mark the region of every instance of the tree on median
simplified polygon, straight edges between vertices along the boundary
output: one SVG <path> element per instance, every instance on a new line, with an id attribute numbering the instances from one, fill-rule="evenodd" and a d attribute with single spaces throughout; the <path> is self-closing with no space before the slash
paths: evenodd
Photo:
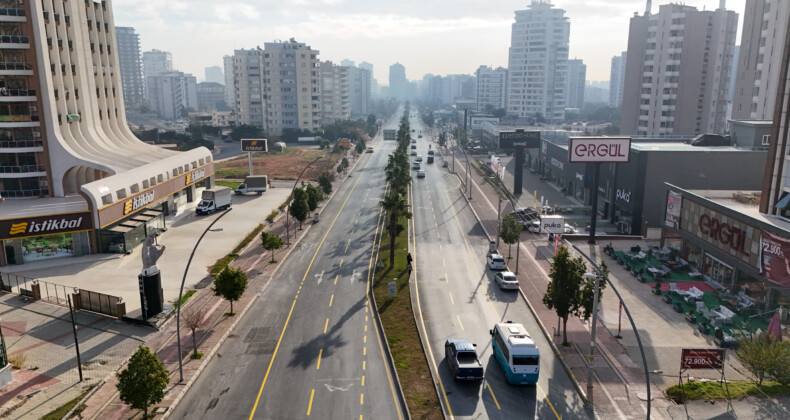
<path id="1" fill-rule="evenodd" d="M 234 316 L 233 307 L 233 302 L 240 299 L 247 287 L 247 274 L 240 268 L 226 267 L 215 278 L 213 290 L 216 296 L 220 296 L 230 302 L 230 316 Z"/>
<path id="2" fill-rule="evenodd" d="M 157 356 L 144 346 L 139 346 L 138 350 L 132 356 L 124 370 L 116 374 L 118 381 L 117 387 L 121 401 L 135 409 L 144 411 L 144 418 L 148 418 L 148 409 L 151 405 L 161 402 L 164 397 L 164 391 L 170 379 L 167 371 Z"/>

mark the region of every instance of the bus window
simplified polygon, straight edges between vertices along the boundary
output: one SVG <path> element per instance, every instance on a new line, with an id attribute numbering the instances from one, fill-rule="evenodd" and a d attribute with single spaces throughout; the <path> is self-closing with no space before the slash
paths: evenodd
<path id="1" fill-rule="evenodd" d="M 513 365 L 528 365 L 533 366 L 539 364 L 539 356 L 523 356 L 513 355 Z"/>

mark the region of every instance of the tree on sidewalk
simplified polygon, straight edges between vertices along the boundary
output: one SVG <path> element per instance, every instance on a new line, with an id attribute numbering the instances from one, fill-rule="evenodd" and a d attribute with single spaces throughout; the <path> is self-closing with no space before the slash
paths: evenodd
<path id="1" fill-rule="evenodd" d="M 511 257 L 511 249 L 512 245 L 518 241 L 522 228 L 516 221 L 515 217 L 509 214 L 504 217 L 500 229 L 500 237 L 504 243 L 508 244 L 508 259 L 512 258 Z"/>
<path id="2" fill-rule="evenodd" d="M 593 306 L 594 297 L 595 279 L 589 279 L 583 276 L 580 294 L 580 304 L 578 309 L 574 315 L 579 316 L 582 320 L 587 321 L 591 318 Z M 599 296 L 598 301 L 600 304 L 607 282 L 602 278 L 608 276 L 609 272 L 608 268 L 604 261 L 601 261 L 599 275 L 604 277 L 599 277 Z"/>
<path id="3" fill-rule="evenodd" d="M 316 209 L 319 202 L 323 200 L 323 194 L 321 190 L 310 184 L 308 184 L 306 188 L 307 199 L 308 205 L 309 210 L 312 211 Z"/>
<path id="4" fill-rule="evenodd" d="M 121 372 L 116 374 L 118 381 L 117 387 L 121 401 L 135 409 L 144 411 L 144 418 L 148 418 L 148 409 L 151 405 L 161 402 L 164 397 L 164 391 L 170 379 L 167 371 L 157 356 L 144 346 L 140 346 L 129 361 L 127 367 Z"/>
<path id="5" fill-rule="evenodd" d="M 331 194 L 332 190 L 332 178 L 330 172 L 325 172 L 318 176 L 318 184 L 325 195 Z"/>
<path id="6" fill-rule="evenodd" d="M 220 296 L 230 302 L 230 316 L 234 316 L 233 307 L 233 302 L 240 299 L 247 287 L 247 274 L 240 268 L 226 267 L 217 275 L 214 284 L 213 290 L 216 296 Z"/>
<path id="7" fill-rule="evenodd" d="M 555 255 L 549 276 L 550 280 L 545 294 L 542 301 L 549 309 L 553 309 L 562 320 L 563 338 L 563 345 L 567 346 L 567 322 L 570 315 L 578 313 L 581 303 L 581 287 L 586 269 L 586 265 L 581 257 L 571 259 L 567 248 L 561 246 Z"/>
<path id="8" fill-rule="evenodd" d="M 309 210 L 307 199 L 307 194 L 303 188 L 295 188 L 294 190 L 293 201 L 290 206 L 290 213 L 293 217 L 299 221 L 299 229 L 303 228 L 302 227 L 302 223 L 307 217 Z"/>
<path id="9" fill-rule="evenodd" d="M 274 251 L 283 248 L 284 242 L 278 235 L 265 231 L 261 231 L 261 237 L 262 247 L 266 250 L 270 250 L 272 257 L 270 262 L 275 263 L 274 255 Z"/>
<path id="10" fill-rule="evenodd" d="M 193 352 L 192 359 L 199 359 L 203 355 L 198 353 L 198 348 L 197 344 L 196 331 L 204 326 L 206 322 L 206 311 L 204 307 L 193 304 L 184 312 L 184 322 L 188 329 L 191 331 L 193 339 Z"/>

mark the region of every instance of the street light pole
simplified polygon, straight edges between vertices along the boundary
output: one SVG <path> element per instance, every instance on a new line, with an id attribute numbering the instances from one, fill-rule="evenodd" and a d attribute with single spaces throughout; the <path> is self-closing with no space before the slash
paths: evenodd
<path id="1" fill-rule="evenodd" d="M 501 195 L 498 194 L 498 203 L 497 224 L 497 236 L 496 245 L 498 249 L 500 242 L 501 220 L 501 209 L 502 199 Z"/>
<path id="2" fill-rule="evenodd" d="M 178 349 L 179 371 L 179 383 L 183 383 L 183 365 L 181 348 L 180 325 L 180 314 L 182 303 L 183 290 L 187 274 L 192 260 L 199 244 L 208 231 L 221 231 L 223 228 L 212 229 L 212 226 L 233 209 L 229 208 L 222 213 L 208 225 L 195 244 L 186 265 L 179 292 L 177 311 L 177 341 Z"/>
<path id="3" fill-rule="evenodd" d="M 313 164 L 319 160 L 323 158 L 323 156 L 319 156 L 319 157 L 310 162 L 301 172 L 299 176 L 296 180 L 292 189 L 288 202 L 286 212 L 286 245 L 290 246 L 289 224 L 290 202 L 292 201 L 292 197 L 295 189 L 299 181 L 307 169 Z M 331 157 L 334 152 L 330 153 L 329 161 L 331 165 Z"/>
<path id="4" fill-rule="evenodd" d="M 594 405 L 593 394 L 593 369 L 592 365 L 594 360 L 595 346 L 595 342 L 597 319 L 598 301 L 600 289 L 599 285 L 601 279 L 598 275 L 590 273 L 585 273 L 583 277 L 590 279 L 594 279 L 595 283 L 594 288 L 594 294 L 591 335 L 589 359 L 588 365 L 586 394 L 591 405 Z"/>

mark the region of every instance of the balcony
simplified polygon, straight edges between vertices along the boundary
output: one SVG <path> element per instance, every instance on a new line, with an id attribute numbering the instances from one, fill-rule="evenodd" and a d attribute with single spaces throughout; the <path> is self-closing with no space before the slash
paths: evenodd
<path id="1" fill-rule="evenodd" d="M 0 153 L 30 153 L 43 152 L 43 142 L 39 140 L 15 140 L 13 141 L 0 141 Z"/>
<path id="2" fill-rule="evenodd" d="M 38 173 L 42 173 L 46 174 L 45 169 L 43 165 L 20 165 L 16 166 L 0 166 L 0 175 L 5 174 L 21 174 Z M 44 176 L 42 175 L 35 175 L 38 176 Z"/>
<path id="3" fill-rule="evenodd" d="M 0 62 L 0 75 L 33 75 L 32 63 L 27 62 Z"/>
<path id="4" fill-rule="evenodd" d="M 19 198 L 40 197 L 49 195 L 49 189 L 36 189 L 34 190 L 8 190 L 0 191 L 0 195 L 5 198 Z"/>
<path id="5" fill-rule="evenodd" d="M 35 89 L 17 88 L 0 88 L 0 102 L 21 102 L 36 101 L 36 93 L 37 93 Z"/>
<path id="6" fill-rule="evenodd" d="M 0 115 L 0 128 L 17 128 L 36 127 L 40 127 L 40 119 L 39 115 Z"/>
<path id="7" fill-rule="evenodd" d="M 0 38 L 0 49 L 26 48 L 30 48 L 29 41 L 29 36 L 9 35 L 2 35 Z"/>
<path id="8" fill-rule="evenodd" d="M 26 13 L 25 9 L 13 8 L 0 8 L 0 22 L 26 22 Z"/>

